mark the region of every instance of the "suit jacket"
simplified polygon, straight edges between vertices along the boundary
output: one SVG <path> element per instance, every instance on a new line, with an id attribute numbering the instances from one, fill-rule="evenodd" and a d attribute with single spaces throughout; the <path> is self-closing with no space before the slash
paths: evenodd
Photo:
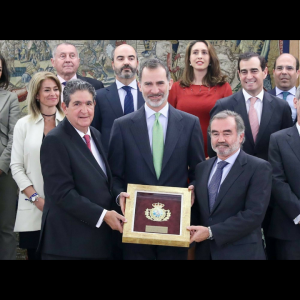
<path id="1" fill-rule="evenodd" d="M 269 90 L 266 91 L 272 95 L 276 96 L 276 88 Z M 297 114 L 295 120 L 293 124 L 295 125 L 297 121 Z"/>
<path id="2" fill-rule="evenodd" d="M 105 163 L 107 174 L 107 178 L 85 143 L 66 118 L 44 138 L 41 148 L 41 165 L 44 181 L 45 203 L 43 211 L 41 235 L 38 250 L 42 250 L 43 253 L 62 256 L 84 258 L 108 258 L 111 253 L 111 228 L 103 221 L 99 229 L 95 227 L 104 209 L 110 210 L 112 201 L 111 188 L 111 173 L 101 143 L 101 135 L 96 129 L 90 127 L 92 137 Z"/>
<path id="3" fill-rule="evenodd" d="M 273 168 L 272 194 L 273 206 L 269 228 L 267 232 L 268 236 L 284 240 L 300 240 L 300 225 L 295 225 L 294 220 L 300 213 L 300 186 L 299 182 L 300 174 L 300 140 L 299 133 L 295 125 L 292 127 L 272 134 L 270 139 L 269 154 L 269 161 Z"/>
<path id="4" fill-rule="evenodd" d="M 108 149 L 109 141 L 111 130 L 114 120 L 120 117 L 124 116 L 123 110 L 120 101 L 117 86 L 115 82 L 113 84 L 103 89 L 97 91 L 96 100 L 95 113 L 93 121 L 91 125 L 100 131 L 102 135 L 101 141 L 103 146 L 106 153 L 108 153 Z M 144 105 L 144 100 L 141 92 L 138 89 L 138 94 L 137 105 L 138 109 Z"/>
<path id="5" fill-rule="evenodd" d="M 4 173 L 8 174 L 10 164 L 13 139 L 13 135 L 14 127 L 16 123 L 20 117 L 20 109 L 17 94 L 6 90 L 0 90 L 0 168 Z"/>
<path id="6" fill-rule="evenodd" d="M 44 117 L 40 114 L 36 120 L 31 120 L 29 115 L 25 116 L 18 120 L 14 129 L 13 142 L 10 167 L 12 171 L 12 175 L 19 188 L 18 206 L 16 220 L 14 230 L 16 232 L 36 231 L 41 229 L 41 225 L 42 213 L 36 206 L 25 200 L 27 197 L 22 191 L 26 188 L 32 185 L 38 194 L 44 199 L 44 185 L 40 161 L 40 150 L 43 138 L 44 126 Z M 65 117 L 57 111 L 56 116 L 56 126 Z"/>
<path id="7" fill-rule="evenodd" d="M 102 82 L 93 78 L 80 76 L 81 75 L 76 74 L 78 79 L 82 79 L 81 80 L 89 82 L 95 89 L 96 90 L 104 88 L 104 86 Z"/>
<path id="8" fill-rule="evenodd" d="M 198 118 L 192 115 L 178 110 L 170 105 L 167 130 L 165 142 L 161 174 L 159 179 L 157 179 L 155 172 L 148 134 L 144 106 L 135 112 L 122 117 L 115 120 L 112 129 L 109 150 L 108 159 L 112 172 L 114 180 L 114 195 L 117 196 L 121 192 L 127 190 L 127 183 L 136 184 L 181 187 L 188 187 L 188 177 L 192 185 L 195 178 L 195 168 L 197 164 L 205 159 L 203 145 L 203 138 L 199 120 Z"/>
<path id="9" fill-rule="evenodd" d="M 208 183 L 211 170 L 217 158 L 212 158 L 197 165 L 196 170 L 196 174 L 195 193 L 196 199 L 193 209 L 198 209 L 198 223 L 194 225 L 210 226 L 214 239 L 196 243 L 196 259 L 209 259 L 211 254 L 212 260 L 265 259 L 264 249 L 262 243 L 261 225 L 270 199 L 272 179 L 272 171 L 269 162 L 247 154 L 241 150 L 235 162 L 221 186 L 211 213 L 209 210 Z"/>
<path id="10" fill-rule="evenodd" d="M 226 109 L 234 111 L 240 114 L 245 124 L 245 141 L 243 145 L 243 150 L 247 153 L 263 159 L 268 160 L 268 151 L 270 136 L 273 133 L 282 129 L 290 127 L 293 125 L 290 106 L 287 102 L 266 92 L 264 92 L 262 115 L 258 134 L 254 145 L 254 142 L 246 107 L 245 99 L 241 90 L 231 96 L 223 98 L 217 101 L 210 113 L 211 118 L 219 112 Z M 208 145 L 208 154 L 210 158 L 217 154 L 212 149 L 209 134 L 208 136 L 209 140 Z"/>

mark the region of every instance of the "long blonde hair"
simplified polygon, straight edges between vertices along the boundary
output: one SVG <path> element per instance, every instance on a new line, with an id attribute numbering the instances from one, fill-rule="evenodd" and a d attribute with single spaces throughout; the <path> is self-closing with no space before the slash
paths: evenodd
<path id="1" fill-rule="evenodd" d="M 35 119 L 39 116 L 41 112 L 40 108 L 40 104 L 37 100 L 36 97 L 40 90 L 42 83 L 45 79 L 50 79 L 54 81 L 56 83 L 59 90 L 59 100 L 56 106 L 58 111 L 63 115 L 64 115 L 63 111 L 61 107 L 61 103 L 60 96 L 62 91 L 61 84 L 59 80 L 56 75 L 50 72 L 45 71 L 41 71 L 34 74 L 29 82 L 27 99 L 28 105 L 28 114 L 29 114 L 31 118 Z"/>

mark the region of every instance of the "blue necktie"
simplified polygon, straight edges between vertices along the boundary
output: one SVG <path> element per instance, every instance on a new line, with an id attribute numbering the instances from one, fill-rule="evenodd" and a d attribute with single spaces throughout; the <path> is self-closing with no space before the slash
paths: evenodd
<path id="1" fill-rule="evenodd" d="M 66 82 L 62 82 L 62 83 L 65 87 L 66 83 Z"/>
<path id="2" fill-rule="evenodd" d="M 282 92 L 283 98 L 283 100 L 286 100 L 288 95 L 291 93 L 288 92 Z"/>
<path id="3" fill-rule="evenodd" d="M 131 92 L 131 87 L 129 86 L 123 86 L 122 88 L 126 91 L 127 95 L 126 93 L 124 104 L 124 115 L 125 115 L 134 111 L 133 100 L 133 96 Z"/>
<path id="4" fill-rule="evenodd" d="M 217 197 L 220 184 L 222 176 L 223 168 L 229 163 L 225 161 L 221 161 L 217 164 L 217 168 L 213 176 L 212 177 L 208 187 L 209 201 L 209 205 L 210 211 L 211 213 L 214 204 Z"/>

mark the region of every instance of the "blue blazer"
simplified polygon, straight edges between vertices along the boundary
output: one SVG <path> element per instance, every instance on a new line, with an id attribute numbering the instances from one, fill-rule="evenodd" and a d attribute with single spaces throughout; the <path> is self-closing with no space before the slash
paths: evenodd
<path id="1" fill-rule="evenodd" d="M 111 130 L 114 120 L 124 115 L 120 101 L 117 86 L 115 82 L 113 84 L 105 88 L 96 91 L 97 95 L 96 96 L 96 100 L 95 113 L 93 121 L 91 125 L 97 129 L 101 132 L 101 140 L 104 150 L 107 156 L 110 136 Z M 141 92 L 138 89 L 138 96 L 137 107 L 138 109 L 144 105 L 144 100 Z"/>

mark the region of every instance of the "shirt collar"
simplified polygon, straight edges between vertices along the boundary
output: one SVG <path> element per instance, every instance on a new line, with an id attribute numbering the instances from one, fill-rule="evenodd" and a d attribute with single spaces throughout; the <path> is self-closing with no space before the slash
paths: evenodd
<path id="1" fill-rule="evenodd" d="M 298 122 L 296 122 L 296 126 L 299 133 L 300 136 L 300 124 L 299 126 Z"/>
<path id="2" fill-rule="evenodd" d="M 72 125 L 70 121 L 68 120 L 70 123 L 78 133 L 82 139 L 84 136 L 85 135 L 89 135 L 90 137 L 90 139 L 92 139 L 90 131 L 90 129 L 88 126 L 88 130 L 86 134 L 80 131 Z"/>
<path id="3" fill-rule="evenodd" d="M 225 161 L 229 163 L 229 164 L 233 164 L 235 161 L 240 152 L 240 149 L 238 149 L 238 151 L 226 159 Z M 217 162 L 218 164 L 221 160 L 222 161 L 218 156 Z"/>
<path id="4" fill-rule="evenodd" d="M 248 101 L 248 99 L 253 97 L 253 96 L 248 93 L 247 93 L 245 89 L 242 89 L 243 94 L 246 102 Z M 261 100 L 262 103 L 263 100 L 264 92 L 263 88 L 262 90 L 259 94 L 255 96 L 256 97 Z"/>
<path id="5" fill-rule="evenodd" d="M 61 77 L 57 74 L 57 78 L 59 79 L 60 83 L 66 82 L 66 80 Z M 77 79 L 76 73 L 70 80 Z"/>
<path id="6" fill-rule="evenodd" d="M 287 91 L 294 96 L 295 96 L 296 92 L 296 87 L 293 87 L 289 90 Z M 275 88 L 276 96 L 282 93 L 283 91 L 276 86 Z"/>
<path id="7" fill-rule="evenodd" d="M 150 118 L 150 117 L 156 113 L 157 112 L 153 110 L 146 104 L 143 106 L 145 107 L 146 119 Z M 167 104 L 158 112 L 160 113 L 167 118 L 168 118 L 169 103 L 167 101 Z"/>
<path id="8" fill-rule="evenodd" d="M 137 82 L 138 81 L 134 80 L 127 86 L 129 86 L 134 89 L 137 90 Z M 122 88 L 124 85 L 125 87 L 125 85 L 116 79 L 116 83 L 117 87 L 118 90 Z"/>

